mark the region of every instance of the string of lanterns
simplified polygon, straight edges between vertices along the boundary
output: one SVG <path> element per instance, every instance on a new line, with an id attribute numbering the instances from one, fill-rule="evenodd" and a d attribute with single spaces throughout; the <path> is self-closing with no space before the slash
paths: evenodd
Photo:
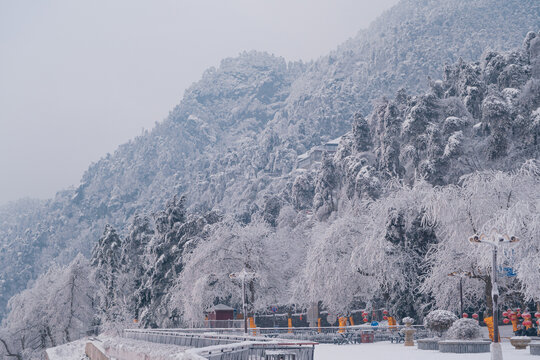
<path id="1" fill-rule="evenodd" d="M 477 320 L 479 317 L 480 316 L 476 313 L 473 313 L 472 316 L 473 319 Z M 463 318 L 467 318 L 469 317 L 468 313 L 463 313 L 462 316 Z"/>
<path id="2" fill-rule="evenodd" d="M 512 319 L 515 321 L 521 317 L 523 320 L 523 326 L 532 326 L 532 315 L 528 312 L 521 313 L 521 309 L 517 308 L 514 312 L 512 309 L 508 309 L 502 313 L 503 317 L 503 323 L 506 324 L 510 323 Z M 369 322 L 368 316 L 369 314 L 365 309 L 362 313 L 363 321 L 365 323 Z M 533 315 L 536 319 L 536 324 L 540 326 L 540 312 L 537 312 Z M 382 310 L 383 320 L 388 320 L 388 310 Z M 476 312 L 472 314 L 472 319 L 478 320 L 479 316 Z M 468 318 L 469 314 L 464 312 L 462 315 L 463 318 Z"/>
<path id="3" fill-rule="evenodd" d="M 528 312 L 521 313 L 521 309 L 517 308 L 514 312 L 512 309 L 508 309 L 502 314 L 504 318 L 502 323 L 506 324 L 510 323 L 512 320 L 517 321 L 520 317 L 523 319 L 523 323 L 521 323 L 525 326 L 532 326 L 532 315 Z M 537 320 L 536 319 L 536 324 L 540 326 L 540 312 L 536 312 L 534 315 Z"/>
<path id="4" fill-rule="evenodd" d="M 369 322 L 368 316 L 369 314 L 368 312 L 364 310 L 362 313 L 363 321 L 365 323 Z M 390 313 L 386 309 L 382 311 L 383 316 L 383 320 L 388 320 L 388 314 Z M 373 313 L 372 316 L 373 318 L 375 315 L 375 313 Z"/>

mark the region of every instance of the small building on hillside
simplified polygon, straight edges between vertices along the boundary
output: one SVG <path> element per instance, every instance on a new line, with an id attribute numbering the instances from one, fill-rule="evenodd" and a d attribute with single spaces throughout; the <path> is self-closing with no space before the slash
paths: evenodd
<path id="1" fill-rule="evenodd" d="M 314 147 L 305 153 L 298 156 L 297 159 L 297 168 L 302 169 L 309 169 L 312 165 L 316 163 L 321 162 L 323 153 L 326 152 L 332 156 L 337 150 L 341 137 L 339 137 L 322 145 Z"/>
<path id="2" fill-rule="evenodd" d="M 223 304 L 218 304 L 213 307 L 212 311 L 208 315 L 208 320 L 214 321 L 217 320 L 233 320 L 234 316 L 234 310 L 233 308 Z"/>

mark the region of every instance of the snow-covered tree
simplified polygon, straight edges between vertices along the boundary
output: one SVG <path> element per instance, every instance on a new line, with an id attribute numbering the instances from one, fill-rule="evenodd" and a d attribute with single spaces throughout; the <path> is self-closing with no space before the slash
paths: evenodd
<path id="1" fill-rule="evenodd" d="M 340 217 L 332 221 L 316 223 L 310 232 L 310 240 L 307 250 L 305 265 L 295 285 L 295 302 L 306 306 L 321 301 L 323 306 L 334 313 L 346 315 L 355 301 L 365 301 L 370 300 L 377 287 L 375 279 L 376 275 L 372 268 L 359 267 L 351 266 L 351 255 L 359 243 L 371 241 L 365 235 L 365 229 L 369 224 L 369 219 L 363 216 L 357 216 L 351 213 Z"/>
<path id="2" fill-rule="evenodd" d="M 361 152 L 369 150 L 373 144 L 372 143 L 371 131 L 368 123 L 364 117 L 359 113 L 355 113 L 352 127 L 352 131 L 355 142 L 355 146 L 356 150 Z"/>
<path id="3" fill-rule="evenodd" d="M 75 340 L 86 335 L 94 319 L 94 298 L 95 288 L 92 281 L 89 263 L 80 253 L 67 267 L 52 266 L 49 271 L 37 279 L 33 286 L 12 298 L 9 303 L 9 314 L 0 330 L 0 348 L 4 355 L 22 359 L 39 358 L 41 353 L 45 348 L 58 345 Z"/>
<path id="4" fill-rule="evenodd" d="M 364 212 L 369 218 L 369 226 L 363 227 L 361 237 L 366 241 L 359 241 L 355 246 L 351 262 L 356 268 L 365 273 L 372 274 L 371 284 L 377 291 L 378 301 L 399 317 L 421 315 L 423 305 L 427 299 L 418 290 L 425 272 L 424 264 L 426 256 L 437 239 L 434 228 L 423 221 L 425 210 L 424 202 L 425 196 L 431 192 L 432 188 L 428 183 L 419 180 L 411 187 L 395 181 L 386 184 L 386 193 L 378 200 L 370 203 Z"/>
<path id="5" fill-rule="evenodd" d="M 336 208 L 336 200 L 335 198 L 336 188 L 338 184 L 338 180 L 336 175 L 335 166 L 331 158 L 327 153 L 323 153 L 322 160 L 321 169 L 315 182 L 315 195 L 313 201 L 313 206 L 317 216 L 320 219 L 326 219 Z"/>
<path id="6" fill-rule="evenodd" d="M 207 225 L 220 221 L 221 217 L 212 211 L 203 216 L 199 215 L 188 214 L 185 208 L 185 197 L 174 197 L 167 202 L 164 210 L 157 213 L 154 217 L 155 232 L 145 249 L 144 260 L 144 274 L 141 280 L 141 285 L 137 295 L 137 304 L 140 321 L 146 326 L 161 326 L 176 325 L 179 316 L 175 309 L 169 306 L 170 290 L 173 285 L 183 270 L 185 261 L 184 254 L 197 245 L 204 233 Z"/>
<path id="7" fill-rule="evenodd" d="M 250 312 L 264 308 L 281 300 L 285 294 L 283 283 L 290 275 L 286 275 L 287 263 L 297 260 L 288 257 L 288 249 L 294 246 L 289 237 L 279 229 L 274 231 L 260 218 L 247 225 L 242 225 L 230 219 L 218 224 L 212 230 L 208 238 L 200 242 L 191 254 L 187 255 L 187 261 L 179 282 L 175 290 L 175 305 L 182 308 L 185 321 L 200 321 L 206 311 L 218 302 L 224 302 L 240 307 L 242 303 L 241 292 L 241 283 L 237 280 L 231 280 L 229 275 L 244 269 L 255 274 L 253 278 L 247 280 L 246 291 Z"/>
<path id="8" fill-rule="evenodd" d="M 538 207 L 540 203 L 540 173 L 537 161 L 528 161 L 520 170 L 509 173 L 498 171 L 477 172 L 463 177 L 460 184 L 437 188 L 426 200 L 426 204 L 429 208 L 429 221 L 437 225 L 437 233 L 440 240 L 434 251 L 428 255 L 429 273 L 422 287 L 423 291 L 431 293 L 438 308 L 458 309 L 456 282 L 450 280 L 448 274 L 459 270 L 472 274 L 464 283 L 464 296 L 467 301 L 484 300 L 491 311 L 491 247 L 486 245 L 472 244 L 467 240 L 471 235 L 483 233 L 490 234 L 494 229 L 502 234 L 510 234 L 518 237 L 521 242 L 500 250 L 498 264 L 515 268 L 524 298 L 534 300 L 539 300 L 538 284 L 540 280 L 539 245 L 540 227 Z M 500 286 L 512 286 L 513 282 L 500 278 Z M 500 294 L 504 299 L 505 291 Z"/>
<path id="9" fill-rule="evenodd" d="M 126 316 L 130 319 L 138 319 L 139 309 L 137 305 L 137 298 L 138 292 L 142 285 L 142 279 L 146 269 L 145 256 L 145 251 L 148 244 L 149 244 L 154 233 L 151 221 L 148 216 L 137 214 L 134 218 L 128 229 L 128 233 L 121 243 L 121 261 L 118 285 L 116 291 L 119 295 L 116 299 L 121 299 Z"/>
<path id="10" fill-rule="evenodd" d="M 114 321 L 119 314 L 120 311 L 117 297 L 121 297 L 116 290 L 126 281 L 119 281 L 121 264 L 121 239 L 114 228 L 110 225 L 106 225 L 103 234 L 94 248 L 92 254 L 91 264 L 95 270 L 96 283 L 99 285 L 99 298 L 101 311 L 106 320 L 110 320 Z"/>

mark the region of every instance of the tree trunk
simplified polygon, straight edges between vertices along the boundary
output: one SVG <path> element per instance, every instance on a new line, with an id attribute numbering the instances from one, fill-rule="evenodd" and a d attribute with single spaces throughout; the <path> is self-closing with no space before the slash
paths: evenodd
<path id="1" fill-rule="evenodd" d="M 22 356 L 21 355 L 17 353 L 13 353 L 10 351 L 6 341 L 0 338 L 0 341 L 3 345 L 7 353 L 6 356 L 9 357 L 14 357 L 18 360 L 22 360 Z"/>
<path id="2" fill-rule="evenodd" d="M 56 346 L 56 344 L 53 337 L 49 326 L 46 327 L 46 332 L 51 342 L 52 346 L 52 347 Z"/>

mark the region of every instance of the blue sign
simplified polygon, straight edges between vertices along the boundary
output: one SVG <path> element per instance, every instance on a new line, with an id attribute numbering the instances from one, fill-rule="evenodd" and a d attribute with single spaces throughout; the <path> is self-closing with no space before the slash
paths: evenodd
<path id="1" fill-rule="evenodd" d="M 504 267 L 500 266 L 499 269 L 499 274 L 500 272 L 501 276 L 510 277 L 516 277 L 517 275 L 516 270 L 511 267 Z"/>
<path id="2" fill-rule="evenodd" d="M 272 312 L 275 313 L 277 312 L 278 308 L 276 306 L 272 306 L 271 309 Z"/>

